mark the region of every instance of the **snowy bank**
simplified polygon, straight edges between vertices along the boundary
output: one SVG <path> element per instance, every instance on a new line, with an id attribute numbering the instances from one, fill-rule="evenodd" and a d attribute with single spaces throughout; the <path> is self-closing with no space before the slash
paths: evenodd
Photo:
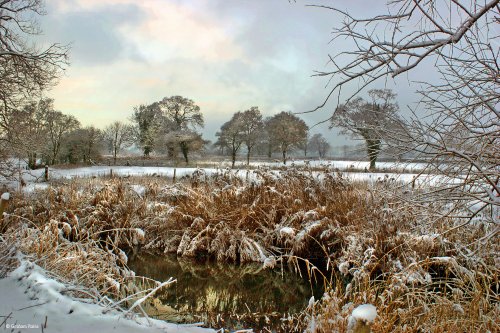
<path id="1" fill-rule="evenodd" d="M 0 280 L 0 313 L 3 323 L 1 327 L 6 331 L 25 332 L 70 332 L 74 333 L 99 332 L 105 333 L 110 332 L 132 333 L 137 332 L 200 333 L 216 332 L 214 330 L 190 325 L 180 325 L 168 323 L 162 321 L 135 316 L 135 318 L 126 318 L 124 314 L 115 310 L 106 312 L 104 307 L 85 300 L 79 300 L 66 295 L 70 288 L 51 278 L 47 277 L 47 273 L 41 268 L 27 261 L 21 261 L 21 265 L 6 277 Z"/>

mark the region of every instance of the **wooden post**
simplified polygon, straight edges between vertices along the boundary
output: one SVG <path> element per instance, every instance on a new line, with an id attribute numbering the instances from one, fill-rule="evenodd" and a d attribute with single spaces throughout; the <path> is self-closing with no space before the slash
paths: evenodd
<path id="1" fill-rule="evenodd" d="M 8 192 L 6 192 L 2 194 L 0 198 L 0 220 L 3 220 L 3 214 L 7 208 L 8 207 L 8 203 L 10 199 L 10 193 Z"/>
<path id="2" fill-rule="evenodd" d="M 44 178 L 44 179 L 46 183 L 49 179 L 49 169 L 48 165 L 45 165 Z"/>
<path id="3" fill-rule="evenodd" d="M 113 170 L 111 167 L 110 172 L 110 178 L 113 178 Z"/>
<path id="4" fill-rule="evenodd" d="M 176 181 L 176 168 L 174 168 L 174 171 L 172 181 L 174 184 Z"/>
<path id="5" fill-rule="evenodd" d="M 21 194 L 22 190 L 22 178 L 21 163 L 21 159 L 18 159 L 18 163 L 19 179 L 19 191 Z"/>

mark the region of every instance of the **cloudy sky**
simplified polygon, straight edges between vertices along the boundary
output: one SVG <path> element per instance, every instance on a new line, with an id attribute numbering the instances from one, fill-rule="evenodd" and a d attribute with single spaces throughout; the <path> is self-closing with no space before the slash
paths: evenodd
<path id="1" fill-rule="evenodd" d="M 55 98 L 56 107 L 63 112 L 73 114 L 85 125 L 91 124 L 102 127 L 116 120 L 128 120 L 135 105 L 152 103 L 166 96 L 180 95 L 191 98 L 201 107 L 206 123 L 204 135 L 213 141 L 215 132 L 234 112 L 256 106 L 267 116 L 284 110 L 298 112 L 310 110 L 322 102 L 328 92 L 325 78 L 310 77 L 315 70 L 325 70 L 328 53 L 334 54 L 341 45 L 330 43 L 330 29 L 342 19 L 329 10 L 305 6 L 313 2 L 278 0 L 58 0 L 46 1 L 47 15 L 41 18 L 40 23 L 47 41 L 71 43 L 71 65 L 59 83 L 48 95 Z M 336 0 L 335 5 L 359 15 L 369 15 L 384 6 L 385 1 L 370 1 L 369 11 L 366 0 Z M 310 126 L 329 117 L 335 104 L 330 102 L 323 111 L 301 116 Z M 412 90 L 406 78 L 397 85 L 401 107 L 412 102 Z M 335 145 L 344 143 L 345 139 L 323 126 L 317 126 L 313 132 L 322 132 Z M 395 87 L 393 82 L 382 83 L 390 88 Z M 313 3 L 333 4 L 327 0 Z"/>

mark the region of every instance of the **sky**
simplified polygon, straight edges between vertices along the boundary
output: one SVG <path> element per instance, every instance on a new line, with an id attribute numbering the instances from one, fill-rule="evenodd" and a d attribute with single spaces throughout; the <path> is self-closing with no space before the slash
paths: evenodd
<path id="1" fill-rule="evenodd" d="M 302 112 L 310 110 L 322 103 L 329 91 L 326 78 L 312 77 L 315 70 L 325 70 L 329 53 L 333 55 L 343 41 L 330 42 L 332 26 L 340 24 L 341 17 L 329 10 L 305 6 L 310 3 L 331 5 L 333 1 L 241 0 L 51 0 L 46 2 L 46 15 L 39 20 L 45 42 L 71 43 L 70 64 L 58 84 L 46 95 L 55 99 L 55 105 L 58 110 L 75 116 L 85 125 L 94 125 L 101 128 L 116 120 L 129 121 L 134 106 L 152 103 L 168 96 L 181 95 L 193 100 L 200 106 L 205 119 L 204 137 L 214 141 L 215 131 L 236 112 L 258 106 L 265 117 L 283 111 Z M 370 15 L 384 10 L 385 1 L 371 1 L 368 8 L 366 0 L 337 0 L 334 5 L 358 15 Z M 393 87 L 398 94 L 399 105 L 403 107 L 414 101 L 413 88 L 406 77 L 398 82 L 383 82 L 373 88 Z M 311 114 L 299 115 L 310 127 L 330 116 L 336 104 L 332 101 L 321 110 Z M 334 146 L 349 143 L 347 139 L 324 124 L 313 128 L 312 133 L 321 132 Z"/>

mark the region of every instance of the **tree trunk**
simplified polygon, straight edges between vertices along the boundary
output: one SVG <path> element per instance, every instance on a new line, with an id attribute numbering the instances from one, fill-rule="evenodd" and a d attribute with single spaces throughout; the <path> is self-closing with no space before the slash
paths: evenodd
<path id="1" fill-rule="evenodd" d="M 231 155 L 232 157 L 232 163 L 231 168 L 234 168 L 235 163 L 236 159 L 236 152 L 237 151 L 233 150 Z"/>
<path id="2" fill-rule="evenodd" d="M 247 167 L 249 164 L 251 152 L 251 147 L 247 147 Z"/>
<path id="3" fill-rule="evenodd" d="M 86 162 L 91 159 L 92 153 L 91 155 L 93 145 L 91 141 L 89 139 L 89 142 L 87 146 L 87 150 L 85 155 L 84 153 L 84 163 L 88 163 Z"/>
<path id="4" fill-rule="evenodd" d="M 34 169 L 36 168 L 36 153 L 28 153 L 28 168 L 33 170 Z"/>
<path id="5" fill-rule="evenodd" d="M 152 150 L 153 149 L 149 146 L 145 146 L 144 149 L 144 157 L 147 158 L 149 157 Z"/>
<path id="6" fill-rule="evenodd" d="M 368 157 L 370 162 L 370 166 L 369 168 L 370 170 L 374 170 L 376 165 L 376 161 L 380 150 L 381 141 L 377 139 L 373 139 L 375 140 L 366 140 Z"/>
<path id="7" fill-rule="evenodd" d="M 174 157 L 177 161 L 177 157 L 178 153 L 173 145 L 169 144 L 167 147 L 167 156 L 172 159 L 174 159 Z"/>
<path id="8" fill-rule="evenodd" d="M 187 143 L 185 142 L 181 142 L 180 144 L 182 153 L 186 164 L 187 166 L 189 162 L 188 156 L 188 153 L 189 149 Z"/>
<path id="9" fill-rule="evenodd" d="M 283 150 L 282 152 L 283 160 L 283 164 L 286 165 L 286 150 Z"/>
<path id="10" fill-rule="evenodd" d="M 55 147 L 52 152 L 52 156 L 50 160 L 50 164 L 53 165 L 55 164 L 56 156 L 56 154 Z"/>

